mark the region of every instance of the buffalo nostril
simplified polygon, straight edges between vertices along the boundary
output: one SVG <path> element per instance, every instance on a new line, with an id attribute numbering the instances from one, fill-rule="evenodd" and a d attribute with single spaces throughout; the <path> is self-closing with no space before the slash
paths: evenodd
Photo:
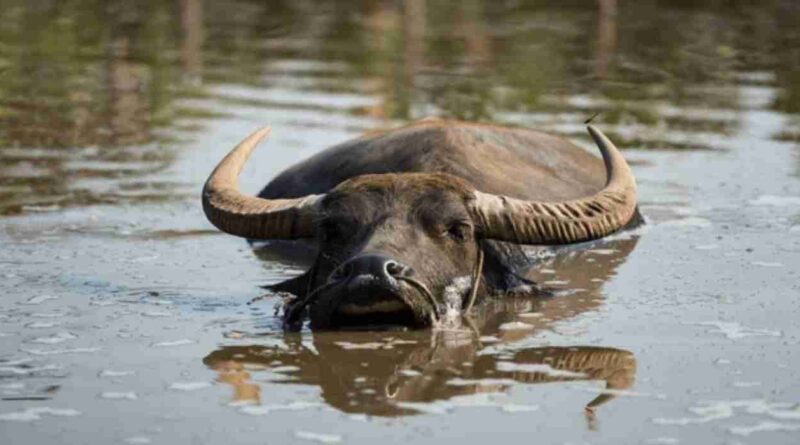
<path id="1" fill-rule="evenodd" d="M 409 276 L 413 275 L 413 269 L 407 266 L 402 264 L 395 261 L 390 261 L 386 263 L 385 269 L 388 275 L 392 277 L 396 277 Z"/>
<path id="2" fill-rule="evenodd" d="M 385 269 L 387 273 L 391 276 L 396 276 L 402 273 L 403 271 L 403 267 L 398 263 L 394 261 L 387 261 L 385 265 Z"/>

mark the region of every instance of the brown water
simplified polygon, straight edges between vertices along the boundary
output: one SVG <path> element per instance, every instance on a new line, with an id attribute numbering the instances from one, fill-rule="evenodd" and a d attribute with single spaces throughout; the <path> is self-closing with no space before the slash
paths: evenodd
<path id="1" fill-rule="evenodd" d="M 800 439 L 800 65 L 800 9 L 793 1 L 577 1 L 573 2 L 461 1 L 258 2 L 234 1 L 0 1 L 0 442 L 4 444 L 85 443 L 373 443 L 440 443 L 446 438 L 475 443 L 498 440 L 510 443 L 797 443 Z M 272 310 L 275 298 L 253 308 L 244 304 L 266 285 L 298 274 L 306 264 L 250 248 L 244 241 L 216 233 L 198 207 L 201 183 L 219 158 L 253 128 L 269 123 L 274 134 L 243 174 L 243 188 L 254 193 L 281 169 L 326 147 L 369 131 L 432 115 L 526 126 L 558 133 L 590 148 L 581 122 L 598 113 L 595 122 L 623 147 L 636 173 L 646 228 L 604 242 L 542 258 L 533 273 L 540 282 L 570 291 L 552 300 L 509 299 L 484 306 L 473 318 L 433 332 L 283 334 Z"/>

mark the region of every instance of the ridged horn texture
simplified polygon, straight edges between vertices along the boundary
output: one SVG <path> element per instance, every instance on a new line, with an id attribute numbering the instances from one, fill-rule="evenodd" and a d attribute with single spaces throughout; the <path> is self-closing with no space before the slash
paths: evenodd
<path id="1" fill-rule="evenodd" d="M 607 171 L 607 182 L 605 187 L 593 196 L 562 202 L 537 202 L 484 193 L 476 191 L 472 209 L 477 228 L 481 237 L 523 244 L 552 245 L 582 242 L 600 238 L 614 232 L 624 226 L 631 219 L 636 207 L 636 186 L 634 177 L 628 165 L 617 148 L 601 131 L 590 125 L 588 131 L 600 149 Z"/>
<path id="2" fill-rule="evenodd" d="M 266 127 L 254 132 L 245 139 L 222 160 L 211 174 L 204 187 L 202 195 L 203 209 L 209 221 L 220 230 L 233 235 L 254 239 L 293 239 L 311 237 L 314 232 L 313 221 L 319 201 L 325 195 L 309 195 L 301 198 L 285 199 L 266 199 L 244 195 L 239 191 L 238 180 L 239 173 L 254 149 L 270 132 L 270 128 Z"/>

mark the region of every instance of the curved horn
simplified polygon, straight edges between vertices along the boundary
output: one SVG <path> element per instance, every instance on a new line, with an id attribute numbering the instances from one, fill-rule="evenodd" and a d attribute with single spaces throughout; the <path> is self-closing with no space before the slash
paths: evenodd
<path id="1" fill-rule="evenodd" d="M 562 202 L 537 202 L 520 200 L 508 197 L 476 192 L 473 204 L 473 216 L 482 237 L 524 244 L 556 245 L 581 242 L 603 237 L 623 227 L 631 219 L 636 207 L 636 186 L 634 176 L 617 147 L 600 131 L 589 124 L 588 131 L 600 149 L 607 171 L 607 182 L 605 187 L 593 196 Z"/>
<path id="2" fill-rule="evenodd" d="M 202 194 L 203 209 L 209 221 L 219 229 L 233 235 L 256 239 L 293 239 L 313 236 L 313 217 L 317 204 L 323 195 L 309 195 L 301 198 L 283 199 L 265 199 L 241 194 L 238 185 L 238 175 L 255 147 L 270 133 L 270 128 L 266 127 L 252 133 L 235 148 L 219 163 L 206 182 Z"/>

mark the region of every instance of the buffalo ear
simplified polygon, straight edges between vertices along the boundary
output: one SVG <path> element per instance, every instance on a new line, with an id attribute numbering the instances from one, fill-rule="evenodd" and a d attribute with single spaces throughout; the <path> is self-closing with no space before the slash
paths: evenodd
<path id="1" fill-rule="evenodd" d="M 308 288 L 311 277 L 310 270 L 301 275 L 275 284 L 260 286 L 265 289 L 274 292 L 283 292 L 290 293 L 297 296 L 302 297 Z"/>
<path id="2" fill-rule="evenodd" d="M 483 250 L 484 256 L 483 277 L 490 293 L 496 294 L 513 293 L 519 293 L 524 290 L 524 293 L 539 296 L 550 296 L 551 292 L 540 285 L 522 276 L 534 263 L 517 244 L 488 240 L 481 240 L 478 247 Z"/>

